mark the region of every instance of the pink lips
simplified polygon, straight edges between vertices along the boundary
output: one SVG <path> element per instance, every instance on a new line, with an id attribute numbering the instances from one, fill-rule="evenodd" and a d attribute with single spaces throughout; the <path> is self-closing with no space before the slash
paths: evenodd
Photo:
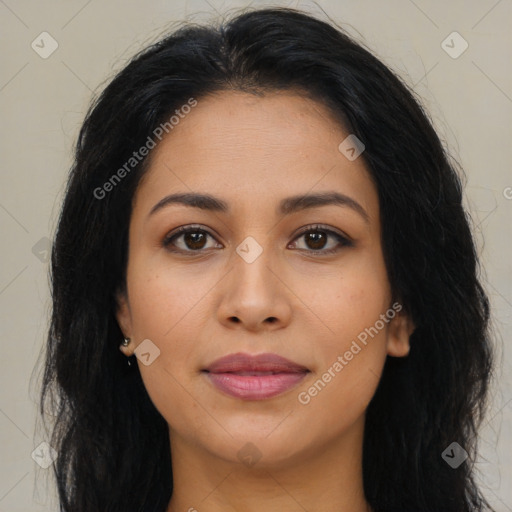
<path id="1" fill-rule="evenodd" d="M 263 400 L 280 394 L 294 386 L 303 379 L 309 371 L 307 368 L 275 354 L 266 353 L 253 356 L 242 353 L 236 353 L 218 359 L 203 371 L 209 379 L 218 389 L 231 396 L 247 400 Z"/>

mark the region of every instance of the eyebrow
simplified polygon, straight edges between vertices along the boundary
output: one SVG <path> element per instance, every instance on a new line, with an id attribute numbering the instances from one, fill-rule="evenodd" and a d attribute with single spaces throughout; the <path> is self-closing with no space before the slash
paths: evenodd
<path id="1" fill-rule="evenodd" d="M 312 208 L 330 205 L 336 205 L 350 208 L 356 212 L 369 224 L 369 217 L 367 213 L 361 205 L 351 197 L 337 192 L 332 191 L 313 194 L 307 194 L 292 196 L 281 200 L 277 209 L 277 213 L 283 215 L 289 215 L 296 212 Z M 158 211 L 172 204 L 180 204 L 204 210 L 224 213 L 228 213 L 230 209 L 228 203 L 221 199 L 208 194 L 196 193 L 177 193 L 166 196 L 156 203 L 148 214 L 152 215 Z"/>

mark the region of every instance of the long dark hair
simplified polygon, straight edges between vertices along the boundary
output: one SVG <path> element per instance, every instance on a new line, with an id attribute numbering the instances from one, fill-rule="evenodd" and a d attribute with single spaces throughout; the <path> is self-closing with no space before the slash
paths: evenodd
<path id="1" fill-rule="evenodd" d="M 491 510 L 474 481 L 473 471 L 478 427 L 484 415 L 493 359 L 488 328 L 489 304 L 479 280 L 478 260 L 468 218 L 463 208 L 461 178 L 413 92 L 381 62 L 338 27 L 295 9 L 275 8 L 246 11 L 217 26 L 186 25 L 139 53 L 110 83 L 92 105 L 81 128 L 52 252 L 51 265 L 53 310 L 47 343 L 40 407 L 43 415 L 50 397 L 55 418 L 50 443 L 58 454 L 54 467 L 62 511 L 164 512 L 173 490 L 167 423 L 149 399 L 136 364 L 128 368 L 125 357 L 118 348 L 123 337 L 115 318 L 116 292 L 124 287 L 132 197 L 149 159 L 144 158 L 115 181 L 111 178 L 169 117 L 192 98 L 198 101 L 214 91 L 235 90 L 256 94 L 279 90 L 298 91 L 325 104 L 345 128 L 365 143 L 364 159 L 379 192 L 384 256 L 392 291 L 416 325 L 408 358 L 388 358 L 377 391 L 367 409 L 363 454 L 364 492 L 375 512 L 470 512 Z M 470 455 L 464 463 L 453 469 L 442 454 L 455 441 Z"/>

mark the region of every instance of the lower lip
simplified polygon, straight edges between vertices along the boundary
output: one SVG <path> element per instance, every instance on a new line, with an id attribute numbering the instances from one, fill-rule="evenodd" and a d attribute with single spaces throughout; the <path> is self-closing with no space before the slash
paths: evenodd
<path id="1" fill-rule="evenodd" d="M 306 376 L 306 372 L 288 373 L 280 373 L 269 375 L 256 375 L 244 376 L 231 373 L 211 373 L 207 372 L 206 374 L 215 387 L 228 395 L 246 400 L 261 400 L 270 398 L 278 395 L 288 390 L 296 385 Z"/>

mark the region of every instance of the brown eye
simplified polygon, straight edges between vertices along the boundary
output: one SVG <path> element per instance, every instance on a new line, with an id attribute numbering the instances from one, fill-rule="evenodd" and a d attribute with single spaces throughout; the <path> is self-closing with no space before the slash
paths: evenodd
<path id="1" fill-rule="evenodd" d="M 198 252 L 206 249 L 207 242 L 209 237 L 213 239 L 213 236 L 208 232 L 202 229 L 195 227 L 182 227 L 177 230 L 166 237 L 163 242 L 163 246 L 169 250 L 175 252 Z"/>
<path id="2" fill-rule="evenodd" d="M 303 239 L 305 243 L 306 247 L 297 247 L 297 242 L 293 242 L 294 248 L 315 254 L 329 254 L 337 252 L 343 247 L 353 245 L 353 243 L 346 237 L 329 229 L 318 226 L 310 226 L 302 231 L 295 240 Z M 331 247 L 328 246 L 330 239 L 338 242 L 333 245 L 331 241 Z"/>
<path id="3" fill-rule="evenodd" d="M 194 249 L 201 249 L 205 246 L 206 237 L 203 232 L 189 232 L 182 235 L 183 236 L 183 240 L 187 248 Z"/>
<path id="4" fill-rule="evenodd" d="M 323 248 L 327 242 L 327 237 L 325 233 L 319 232 L 310 232 L 305 235 L 306 244 L 312 249 L 317 250 Z"/>

